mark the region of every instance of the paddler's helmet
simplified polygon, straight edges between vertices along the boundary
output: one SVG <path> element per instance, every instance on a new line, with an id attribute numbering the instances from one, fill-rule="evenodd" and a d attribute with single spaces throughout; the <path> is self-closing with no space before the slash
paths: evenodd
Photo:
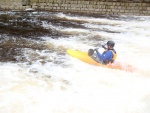
<path id="1" fill-rule="evenodd" d="M 114 47 L 115 46 L 115 42 L 113 41 L 108 41 L 107 43 L 107 47 L 108 46 Z"/>

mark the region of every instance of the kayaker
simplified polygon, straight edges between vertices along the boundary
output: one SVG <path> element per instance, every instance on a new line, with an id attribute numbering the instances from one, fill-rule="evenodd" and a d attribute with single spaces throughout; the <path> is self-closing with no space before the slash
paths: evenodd
<path id="1" fill-rule="evenodd" d="M 109 41 L 104 45 L 101 46 L 106 50 L 101 54 L 98 50 L 98 48 L 97 48 L 93 50 L 94 49 L 89 49 L 88 54 L 88 55 L 96 61 L 98 62 L 106 65 L 107 64 L 113 63 L 117 56 L 117 54 L 114 48 L 115 44 L 115 42 L 113 41 Z M 107 47 L 104 46 L 107 45 Z"/>

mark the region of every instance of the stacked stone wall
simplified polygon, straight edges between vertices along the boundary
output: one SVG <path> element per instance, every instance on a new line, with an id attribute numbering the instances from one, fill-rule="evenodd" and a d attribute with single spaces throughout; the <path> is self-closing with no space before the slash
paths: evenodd
<path id="1" fill-rule="evenodd" d="M 23 10 L 27 8 L 32 8 L 38 10 L 54 11 L 67 12 L 87 13 L 94 14 L 92 13 L 101 14 L 120 15 L 143 15 L 150 16 L 150 0 L 26 0 L 26 2 L 23 2 L 23 0 L 0 0 L 0 8 L 3 9 L 19 10 Z"/>

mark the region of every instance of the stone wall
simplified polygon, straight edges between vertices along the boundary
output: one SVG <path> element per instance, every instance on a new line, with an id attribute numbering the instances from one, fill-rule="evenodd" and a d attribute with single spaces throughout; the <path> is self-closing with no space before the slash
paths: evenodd
<path id="1" fill-rule="evenodd" d="M 32 8 L 38 10 L 55 11 L 68 12 L 87 13 L 105 14 L 118 15 L 143 15 L 150 16 L 150 0 L 0 0 L 0 8 L 3 9 L 23 10 L 26 8 Z"/>
<path id="2" fill-rule="evenodd" d="M 31 6 L 27 6 L 23 7 L 23 1 L 21 0 L 0 0 L 0 9 L 3 10 L 23 10 L 28 7 L 32 7 Z"/>

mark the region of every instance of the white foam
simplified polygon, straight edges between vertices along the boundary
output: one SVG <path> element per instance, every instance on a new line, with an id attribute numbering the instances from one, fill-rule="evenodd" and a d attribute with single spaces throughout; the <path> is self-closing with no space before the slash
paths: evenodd
<path id="1" fill-rule="evenodd" d="M 49 27 L 65 32 L 72 32 L 72 36 L 68 37 L 60 37 L 57 39 L 52 39 L 49 37 L 43 37 L 47 46 L 48 50 L 52 50 L 55 52 L 48 52 L 37 50 L 33 50 L 25 49 L 25 56 L 31 64 L 30 66 L 28 62 L 23 64 L 1 63 L 0 68 L 0 113 L 42 113 L 40 112 L 49 113 L 63 113 L 61 112 L 70 113 L 139 113 L 149 113 L 150 111 L 149 104 L 150 106 L 150 83 L 149 60 L 150 62 L 149 53 L 150 48 L 149 43 L 149 25 L 143 22 L 140 25 L 136 19 L 134 23 L 121 21 L 104 19 L 100 19 L 85 17 L 76 17 L 68 16 L 64 14 L 56 14 L 58 16 L 81 21 L 85 20 L 89 22 L 108 22 L 109 26 L 101 26 L 102 28 L 105 27 L 110 30 L 115 30 L 116 32 L 118 27 L 121 33 L 115 33 L 99 32 L 92 29 L 95 28 L 99 28 L 99 25 L 90 23 L 88 23 L 89 28 L 93 28 L 90 30 L 73 29 L 66 28 L 62 30 L 59 27 L 48 25 L 43 27 Z M 109 39 L 113 39 L 116 43 L 115 49 L 116 48 L 118 55 L 117 60 L 123 63 L 132 64 L 132 66 L 137 68 L 138 70 L 132 73 L 120 70 L 112 69 L 90 65 L 87 64 L 69 56 L 67 53 L 63 54 L 59 54 L 59 52 L 64 53 L 65 50 L 70 49 L 76 49 L 82 51 L 86 51 L 90 48 L 95 48 L 93 45 L 100 42 L 87 37 L 89 37 L 96 34 Z M 45 57 L 45 63 L 39 62 L 44 59 L 40 59 L 32 61 L 33 56 L 28 53 L 38 53 L 41 57 Z M 82 33 L 82 35 L 75 35 L 78 33 Z M 54 63 L 57 61 L 62 61 L 59 63 Z M 119 26 L 114 26 L 110 26 L 114 24 Z M 144 20 L 147 17 L 143 17 Z M 147 19 L 146 22 L 150 22 Z M 138 32 L 139 27 L 140 31 Z M 46 23 L 42 24 L 46 25 Z"/>

